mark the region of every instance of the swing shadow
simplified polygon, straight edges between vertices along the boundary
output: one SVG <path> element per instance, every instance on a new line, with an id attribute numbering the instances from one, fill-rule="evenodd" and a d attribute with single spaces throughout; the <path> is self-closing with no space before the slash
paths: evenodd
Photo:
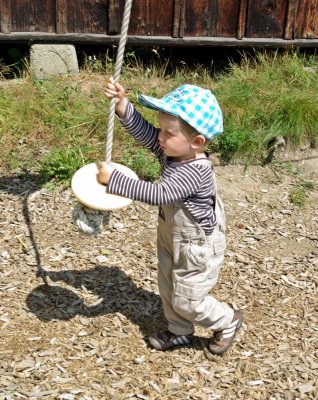
<path id="1" fill-rule="evenodd" d="M 45 322 L 60 320 L 67 321 L 79 316 L 89 319 L 119 313 L 127 318 L 133 325 L 138 326 L 148 347 L 153 349 L 149 342 L 148 337 L 155 332 L 168 329 L 164 315 L 160 296 L 151 291 L 138 287 L 135 283 L 120 267 L 95 265 L 93 269 L 83 270 L 45 271 L 46 276 L 53 282 L 62 282 L 70 287 L 68 289 L 59 285 L 50 285 L 42 284 L 33 289 L 26 298 L 26 304 L 29 310 L 39 319 Z M 194 349 L 206 352 L 210 338 L 202 338 L 194 335 L 194 340 L 190 346 Z M 89 306 L 71 287 L 84 291 L 89 291 L 99 299 Z M 121 327 L 115 326 L 116 331 L 120 331 Z M 178 348 L 172 348 L 168 351 L 173 351 Z M 101 331 L 105 328 L 103 324 Z"/>
<path id="2" fill-rule="evenodd" d="M 22 211 L 28 231 L 28 236 L 34 251 L 37 269 L 36 274 L 43 279 L 43 283 L 32 290 L 26 297 L 26 303 L 28 310 L 34 314 L 37 318 L 45 322 L 56 320 L 70 320 L 78 315 L 88 318 L 112 314 L 119 312 L 134 324 L 138 326 L 145 338 L 155 331 L 166 329 L 166 321 L 163 314 L 160 296 L 152 292 L 139 287 L 119 267 L 95 265 L 92 269 L 81 271 L 76 269 L 60 271 L 46 271 L 42 266 L 40 253 L 33 229 L 28 204 L 29 197 L 44 186 L 39 175 L 26 173 L 14 176 L 0 177 L 0 193 L 5 192 L 17 196 L 22 201 Z M 100 299 L 91 305 L 87 305 L 83 299 L 70 288 L 84 290 L 83 287 Z M 191 346 L 197 349 L 207 346 L 201 341 L 195 340 Z M 69 288 L 63 287 L 57 284 L 48 284 L 48 278 L 53 282 L 64 282 Z"/>
<path id="3" fill-rule="evenodd" d="M 33 290 L 27 297 L 26 302 L 28 309 L 41 320 L 46 322 L 54 320 L 69 320 L 79 315 L 88 318 L 118 313 L 122 314 L 134 324 L 138 325 L 144 336 L 148 336 L 152 332 L 163 326 L 164 320 L 162 313 L 161 300 L 159 295 L 139 287 L 134 282 L 121 268 L 112 266 L 104 266 L 96 265 L 93 269 L 81 270 L 46 271 L 45 274 L 54 282 L 62 282 L 70 288 L 61 287 L 60 285 L 40 285 Z M 88 305 L 85 302 L 71 287 L 81 291 L 86 290 L 95 295 L 95 303 Z"/>
<path id="4" fill-rule="evenodd" d="M 144 335 L 148 335 L 155 330 L 162 327 L 164 323 L 160 297 L 154 293 L 138 287 L 120 268 L 95 265 L 92 269 L 81 271 L 77 270 L 47 271 L 43 268 L 38 244 L 34 232 L 28 202 L 31 195 L 42 188 L 44 183 L 38 175 L 25 172 L 14 176 L 0 176 L 0 193 L 7 193 L 15 196 L 22 202 L 22 212 L 27 230 L 27 235 L 32 246 L 35 257 L 37 276 L 42 278 L 43 283 L 35 288 L 27 295 L 26 302 L 28 309 L 42 321 L 63 320 L 69 320 L 78 315 L 89 318 L 119 312 L 124 315 L 135 324 L 139 326 Z M 86 305 L 83 299 L 72 290 L 56 284 L 48 284 L 48 276 L 52 282 L 63 282 L 71 287 L 79 289 L 85 288 L 100 299 L 96 305 Z"/>

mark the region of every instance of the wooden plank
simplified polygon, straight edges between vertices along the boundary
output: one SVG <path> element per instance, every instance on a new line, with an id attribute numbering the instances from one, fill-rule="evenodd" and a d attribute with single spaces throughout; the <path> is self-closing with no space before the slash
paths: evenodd
<path id="1" fill-rule="evenodd" d="M 174 11 L 173 26 L 172 37 L 183 37 L 184 33 L 184 28 L 185 8 L 185 0 L 174 0 Z"/>
<path id="2" fill-rule="evenodd" d="M 191 36 L 202 37 L 206 36 L 235 37 L 237 30 L 237 22 L 239 14 L 239 0 L 194 0 L 186 2 L 185 31 L 185 36 Z"/>
<path id="3" fill-rule="evenodd" d="M 186 0 L 184 0 L 181 5 L 180 14 L 180 18 L 179 33 L 179 37 L 183 38 L 185 34 L 185 16 L 186 4 Z"/>
<path id="4" fill-rule="evenodd" d="M 67 0 L 56 0 L 56 9 L 55 16 L 56 14 L 55 29 L 56 33 L 59 34 L 66 33 L 67 31 Z"/>
<path id="5" fill-rule="evenodd" d="M 107 12 L 108 0 L 78 0 L 76 1 L 67 1 L 67 31 L 70 32 L 87 33 L 106 34 L 107 30 Z"/>
<path id="6" fill-rule="evenodd" d="M 318 0 L 303 0 L 298 4 L 297 17 L 295 23 L 295 38 L 314 39 L 318 38 Z"/>
<path id="7" fill-rule="evenodd" d="M 284 37 L 285 39 L 289 40 L 294 38 L 294 34 L 296 15 L 299 4 L 299 0 L 288 0 L 288 4 L 286 20 L 285 24 Z"/>
<path id="8" fill-rule="evenodd" d="M 217 20 L 216 31 L 216 36 L 229 37 L 235 37 L 237 33 L 237 22 L 239 17 L 240 5 L 239 0 L 230 0 L 232 1 L 225 0 L 220 1 L 218 6 L 219 10 L 219 19 Z"/>
<path id="9" fill-rule="evenodd" d="M 239 13 L 238 23 L 237 28 L 237 36 L 236 34 L 237 39 L 241 40 L 245 35 L 246 22 L 247 18 L 247 12 L 248 0 L 240 0 Z"/>
<path id="10" fill-rule="evenodd" d="M 131 17 L 129 29 L 129 34 L 135 35 L 156 36 L 154 35 L 167 36 L 171 36 L 173 32 L 174 4 L 174 0 L 163 0 L 159 2 L 158 0 L 134 0 L 132 6 Z"/>
<path id="11" fill-rule="evenodd" d="M 261 38 L 244 38 L 240 41 L 234 37 L 195 37 L 175 38 L 164 36 L 145 36 L 129 35 L 127 45 L 132 46 L 152 46 L 197 47 L 234 47 L 242 48 L 246 47 L 257 48 L 272 47 L 281 48 L 291 48 L 297 46 L 303 48 L 318 48 L 318 39 L 304 39 L 286 40 L 281 38 L 277 39 Z M 30 43 L 34 42 L 39 43 L 64 43 L 87 44 L 104 44 L 110 45 L 119 43 L 119 35 L 113 36 L 102 34 L 95 34 L 71 33 L 61 34 L 38 32 L 14 32 L 8 35 L 0 32 L 0 43 L 21 43 L 23 42 Z"/>
<path id="12" fill-rule="evenodd" d="M 209 36 L 210 22 L 209 23 L 210 7 L 208 1 L 202 1 L 195 0 L 186 2 L 185 17 L 185 23 L 184 36 Z"/>
<path id="13" fill-rule="evenodd" d="M 180 6 L 181 0 L 174 0 L 174 13 L 173 22 L 172 37 L 177 38 L 179 35 L 180 15 Z"/>
<path id="14" fill-rule="evenodd" d="M 218 36 L 218 31 L 217 26 L 221 19 L 222 18 L 220 14 L 221 7 L 219 7 L 219 1 L 217 0 L 211 0 L 209 3 L 209 9 L 210 7 L 209 14 L 209 23 L 208 36 Z"/>
<path id="15" fill-rule="evenodd" d="M 284 38 L 284 23 L 286 15 L 286 0 L 260 0 L 258 1 L 249 1 L 246 30 L 246 37 L 273 38 Z"/>
<path id="16" fill-rule="evenodd" d="M 121 30 L 121 26 L 124 8 L 124 1 L 120 0 L 109 0 L 108 9 L 108 33 L 111 34 L 119 34 Z"/>
<path id="17" fill-rule="evenodd" d="M 0 31 L 3 33 L 7 33 L 6 34 L 11 32 L 11 1 L 9 0 L 0 0 L 0 21 L 1 27 Z"/>
<path id="18" fill-rule="evenodd" d="M 40 32 L 55 32 L 55 0 L 11 0 L 11 31 Z"/>

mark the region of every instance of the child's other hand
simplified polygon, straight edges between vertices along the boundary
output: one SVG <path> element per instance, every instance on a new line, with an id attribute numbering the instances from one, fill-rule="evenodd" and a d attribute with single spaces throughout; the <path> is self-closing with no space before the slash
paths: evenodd
<path id="1" fill-rule="evenodd" d="M 125 90 L 121 84 L 117 82 L 118 83 L 114 83 L 114 81 L 113 77 L 110 77 L 106 85 L 105 92 L 106 97 L 110 99 L 114 98 L 115 96 L 116 100 L 116 111 L 122 119 L 125 115 L 128 102 L 128 100 L 126 96 L 125 95 Z"/>
<path id="2" fill-rule="evenodd" d="M 101 162 L 98 166 L 98 171 L 97 178 L 100 183 L 103 184 L 107 185 L 110 179 L 112 173 L 115 169 L 115 167 L 105 162 Z"/>

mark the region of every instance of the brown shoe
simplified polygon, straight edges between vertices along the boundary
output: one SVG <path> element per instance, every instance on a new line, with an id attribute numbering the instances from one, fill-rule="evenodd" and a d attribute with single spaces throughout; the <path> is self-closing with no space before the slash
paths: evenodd
<path id="1" fill-rule="evenodd" d="M 242 325 L 243 317 L 242 313 L 238 310 L 234 310 L 234 316 L 232 321 L 228 327 L 220 331 L 214 333 L 214 335 L 209 343 L 208 347 L 211 353 L 215 355 L 222 356 L 228 349 L 234 341 L 237 332 Z"/>

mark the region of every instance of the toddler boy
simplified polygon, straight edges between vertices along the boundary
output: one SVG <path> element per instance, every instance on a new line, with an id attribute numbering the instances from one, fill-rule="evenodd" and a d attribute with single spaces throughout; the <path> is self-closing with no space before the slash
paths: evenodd
<path id="1" fill-rule="evenodd" d="M 157 156 L 162 168 L 160 183 L 154 183 L 130 178 L 114 168 L 111 164 L 101 163 L 99 167 L 99 181 L 108 185 L 108 192 L 150 204 L 159 206 L 157 241 L 159 266 L 158 275 L 158 283 L 165 316 L 168 322 L 168 330 L 154 333 L 149 339 L 152 346 L 159 350 L 166 350 L 177 346 L 188 345 L 192 342 L 195 324 L 211 331 L 211 339 L 208 347 L 212 354 L 221 355 L 230 347 L 243 320 L 241 312 L 233 309 L 226 304 L 209 295 L 210 290 L 216 285 L 219 272 L 223 261 L 226 244 L 224 210 L 223 205 L 217 193 L 215 177 L 209 156 L 204 151 L 205 144 L 223 131 L 222 112 L 214 95 L 208 90 L 192 85 L 183 85 L 159 99 L 143 95 L 139 95 L 139 102 L 144 106 L 159 112 L 159 129 L 146 121 L 129 101 L 122 86 L 110 79 L 107 85 L 105 93 L 108 98 L 116 97 L 116 112 L 122 124 L 133 137 Z"/>

